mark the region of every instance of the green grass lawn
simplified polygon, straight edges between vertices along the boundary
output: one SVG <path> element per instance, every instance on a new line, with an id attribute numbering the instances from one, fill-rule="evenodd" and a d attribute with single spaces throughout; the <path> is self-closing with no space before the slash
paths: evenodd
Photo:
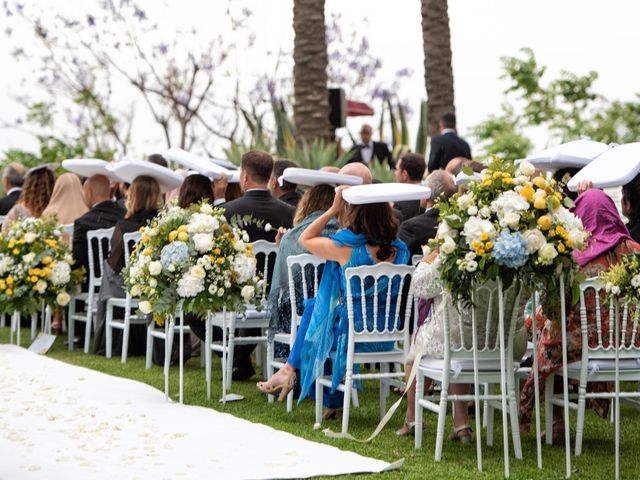
<path id="1" fill-rule="evenodd" d="M 484 473 L 477 472 L 475 442 L 466 446 L 445 441 L 442 462 L 434 462 L 434 453 L 436 418 L 435 414 L 425 413 L 426 430 L 421 450 L 414 450 L 412 438 L 399 438 L 394 434 L 403 421 L 403 406 L 383 432 L 372 443 L 364 445 L 344 440 L 327 439 L 321 431 L 313 430 L 314 404 L 307 400 L 288 415 L 284 404 L 268 404 L 266 400 L 255 388 L 256 377 L 250 381 L 233 383 L 232 392 L 244 395 L 246 400 L 221 405 L 217 400 L 221 394 L 221 374 L 219 360 L 214 355 L 212 400 L 207 402 L 204 372 L 197 357 L 192 359 L 185 366 L 184 398 L 186 403 L 211 408 L 295 434 L 301 437 L 390 462 L 405 458 L 403 469 L 379 475 L 383 479 L 420 478 L 463 479 L 468 478 L 500 478 L 503 474 L 501 424 L 500 413 L 496 414 L 495 442 L 493 448 L 483 447 Z M 585 436 L 582 457 L 572 457 L 573 478 L 582 479 L 614 478 L 614 449 L 612 424 L 599 418 L 589 410 L 586 417 Z M 124 366 L 118 358 L 109 359 L 91 354 L 85 355 L 80 348 L 70 353 L 63 345 L 64 337 L 59 337 L 48 355 L 64 362 L 143 382 L 162 390 L 164 386 L 162 368 L 157 366 L 145 371 L 143 357 L 132 357 Z M 543 447 L 544 470 L 538 470 L 536 464 L 536 447 L 534 437 L 523 438 L 524 461 L 511 460 L 512 479 L 564 479 L 564 446 Z M 635 409 L 623 407 L 621 414 L 621 478 L 640 478 L 640 471 L 633 458 L 640 452 L 640 415 Z M 358 438 L 368 437 L 379 421 L 378 390 L 376 383 L 368 382 L 360 397 L 361 408 L 351 410 L 350 432 Z M 178 392 L 178 366 L 171 368 L 171 393 L 176 399 Z M 0 343 L 9 343 L 9 328 L 0 328 Z M 325 422 L 324 426 L 339 430 L 340 422 Z M 29 332 L 26 328 L 22 332 L 23 343 L 28 338 Z M 575 426 L 575 416 L 572 416 L 572 433 Z M 397 398 L 392 393 L 389 404 Z"/>

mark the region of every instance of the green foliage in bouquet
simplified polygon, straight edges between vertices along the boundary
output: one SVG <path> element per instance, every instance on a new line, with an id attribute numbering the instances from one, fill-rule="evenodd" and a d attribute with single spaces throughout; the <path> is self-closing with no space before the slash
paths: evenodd
<path id="1" fill-rule="evenodd" d="M 628 303 L 636 303 L 640 301 L 640 253 L 633 253 L 622 257 L 620 262 L 612 266 L 606 271 L 601 273 L 599 277 L 604 284 L 606 292 L 610 298 L 617 297 L 624 300 Z"/>
<path id="2" fill-rule="evenodd" d="M 43 303 L 50 306 L 66 306 L 74 293 L 78 290 L 85 274 L 84 268 L 72 270 L 73 260 L 68 243 L 63 238 L 63 230 L 54 217 L 46 217 L 42 219 L 28 218 L 19 220 L 13 223 L 8 236 L 0 236 L 0 312 L 9 313 L 16 311 L 26 314 L 31 314 L 41 309 Z"/>
<path id="3" fill-rule="evenodd" d="M 569 291 L 577 295 L 577 285 L 580 280 L 572 254 L 573 250 L 583 248 L 587 235 L 580 220 L 563 205 L 563 194 L 556 183 L 535 175 L 534 167 L 525 161 L 518 166 L 509 161 L 495 160 L 482 173 L 482 180 L 469 182 L 467 190 L 437 204 L 440 214 L 438 238 L 430 242 L 430 247 L 439 249 L 438 263 L 443 283 L 454 299 L 470 305 L 473 286 L 501 278 L 506 289 L 516 279 L 528 290 L 537 289 L 542 292 L 545 310 L 550 314 L 559 308 L 559 276 L 564 273 Z"/>
<path id="4" fill-rule="evenodd" d="M 142 238 L 132 253 L 129 267 L 124 272 L 125 284 L 132 296 L 140 298 L 139 309 L 144 314 L 153 313 L 156 322 L 162 326 L 166 318 L 174 314 L 178 304 L 182 302 L 183 310 L 203 316 L 209 311 L 221 311 L 223 307 L 235 311 L 243 311 L 247 303 L 258 299 L 258 290 L 264 288 L 264 282 L 256 276 L 256 262 L 248 236 L 245 232 L 232 222 L 228 222 L 222 209 L 214 209 L 210 204 L 203 202 L 184 209 L 176 206 L 169 207 L 145 227 L 141 227 Z M 244 225 L 250 220 L 243 217 Z"/>

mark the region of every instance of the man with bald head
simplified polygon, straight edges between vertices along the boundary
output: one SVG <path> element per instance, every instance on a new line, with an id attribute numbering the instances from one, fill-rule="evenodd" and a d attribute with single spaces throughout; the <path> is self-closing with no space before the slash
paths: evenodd
<path id="1" fill-rule="evenodd" d="M 357 162 L 359 163 L 350 163 L 341 168 L 338 173 L 346 175 L 350 175 L 360 177 L 363 179 L 363 184 L 372 184 L 373 178 L 370 170 L 365 164 Z"/>
<path id="2" fill-rule="evenodd" d="M 371 125 L 365 124 L 361 126 L 360 135 L 362 143 L 354 146 L 351 150 L 352 156 L 349 162 L 360 162 L 369 165 L 375 160 L 376 160 L 382 164 L 387 163 L 392 170 L 394 168 L 394 164 L 391 153 L 386 143 L 373 141 L 372 136 L 373 130 Z"/>
<path id="3" fill-rule="evenodd" d="M 126 210 L 116 203 L 111 197 L 110 182 L 108 178 L 102 175 L 94 175 L 85 181 L 83 187 L 83 191 L 86 203 L 90 210 L 74 222 L 73 249 L 73 254 L 76 261 L 75 267 L 84 266 L 86 270 L 88 279 L 89 266 L 89 262 L 87 240 L 87 232 L 92 230 L 110 228 L 114 226 L 116 222 L 124 218 Z M 88 284 L 88 280 L 84 280 L 83 291 Z"/>

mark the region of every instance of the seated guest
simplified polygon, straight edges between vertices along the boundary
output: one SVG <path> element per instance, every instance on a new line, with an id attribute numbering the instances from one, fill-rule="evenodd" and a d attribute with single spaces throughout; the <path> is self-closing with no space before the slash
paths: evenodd
<path id="1" fill-rule="evenodd" d="M 191 174 L 186 177 L 178 192 L 178 206 L 182 208 L 186 208 L 195 203 L 198 203 L 205 200 L 213 206 L 213 191 L 211 181 L 208 177 L 200 174 Z"/>
<path id="2" fill-rule="evenodd" d="M 439 221 L 438 218 L 439 212 L 435 205 L 437 200 L 446 200 L 451 196 L 456 193 L 456 187 L 452 176 L 443 170 L 436 170 L 425 180 L 425 185 L 431 189 L 431 198 L 420 202 L 426 210 L 421 214 L 414 217 L 409 220 L 402 222 L 398 234 L 398 238 L 405 242 L 412 255 L 422 255 L 422 246 L 427 244 L 428 240 L 435 237 Z"/>
<path id="3" fill-rule="evenodd" d="M 25 170 L 24 166 L 18 163 L 11 163 L 5 167 L 2 179 L 2 184 L 5 195 L 0 201 L 0 216 L 5 216 L 18 200 L 24 180 Z"/>
<path id="4" fill-rule="evenodd" d="M 94 341 L 94 348 L 97 353 L 102 353 L 104 349 L 104 324 L 106 313 L 106 303 L 109 298 L 124 298 L 123 280 L 121 272 L 125 265 L 124 234 L 138 231 L 157 215 L 161 200 L 160 187 L 157 180 L 149 176 L 137 176 L 129 188 L 126 202 L 127 210 L 125 217 L 117 222 L 111 241 L 111 251 L 104 264 L 102 280 L 96 318 L 96 333 Z M 132 354 L 145 354 L 145 329 L 133 328 L 140 326 L 131 326 L 129 350 Z M 120 344 L 116 340 L 117 330 L 114 334 L 114 348 Z"/>
<path id="5" fill-rule="evenodd" d="M 578 196 L 573 213 L 581 219 L 585 228 L 590 234 L 585 250 L 581 252 L 574 251 L 573 255 L 583 274 L 588 278 L 596 277 L 613 265 L 619 263 L 624 255 L 640 252 L 640 245 L 633 241 L 620 217 L 612 199 L 602 191 L 597 189 L 589 189 Z M 547 377 L 562 368 L 561 332 L 559 328 L 559 319 L 550 318 L 546 320 L 538 341 L 537 347 L 540 395 L 543 396 Z M 567 317 L 566 321 L 567 359 L 569 363 L 580 361 L 582 352 L 582 341 L 580 311 L 580 302 L 570 307 L 571 292 L 568 288 Z M 608 307 L 601 310 L 601 318 L 595 319 L 596 298 L 592 289 L 585 292 L 585 303 L 587 314 L 589 345 L 598 345 L 598 332 L 597 323 L 603 325 L 602 332 L 606 331 L 610 320 Z M 520 421 L 521 431 L 524 435 L 529 432 L 534 400 L 534 379 L 532 371 L 523 388 L 520 401 Z M 596 399 L 587 400 L 587 404 L 601 417 L 607 420 L 610 403 L 609 399 Z M 553 417 L 553 437 L 557 438 L 564 434 L 563 414 L 560 408 L 554 406 Z M 586 390 L 592 392 L 610 392 L 612 385 L 605 382 L 589 382 Z M 600 304 L 605 303 L 604 292 L 601 292 Z M 630 339 L 631 322 L 626 336 Z M 562 387 L 560 383 L 555 385 L 556 391 Z M 603 343 L 608 343 L 610 339 L 602 338 Z"/>
<path id="6" fill-rule="evenodd" d="M 44 216 L 55 216 L 58 222 L 63 225 L 72 224 L 81 216 L 88 212 L 88 208 L 83 193 L 83 188 L 79 178 L 75 173 L 64 173 L 56 180 L 52 194 L 49 202 L 42 214 Z"/>
<path id="7" fill-rule="evenodd" d="M 286 168 L 291 168 L 299 166 L 296 163 L 290 160 L 280 159 L 274 162 L 274 166 L 272 176 L 269 184 L 269 188 L 273 196 L 278 199 L 295 207 L 297 207 L 302 195 L 297 189 L 297 185 L 283 180 L 281 185 L 278 179 L 283 173 Z"/>
<path id="8" fill-rule="evenodd" d="M 628 222 L 626 226 L 633 240 L 640 243 L 640 175 L 638 175 L 629 183 L 622 187 L 622 199 L 621 203 L 623 215 L 628 218 Z"/>
<path id="9" fill-rule="evenodd" d="M 110 182 L 108 178 L 102 175 L 94 175 L 85 181 L 83 188 L 84 200 L 91 210 L 75 220 L 73 235 L 73 253 L 76 268 L 84 267 L 87 273 L 83 291 L 88 284 L 89 264 L 87 240 L 87 232 L 98 229 L 111 228 L 120 220 L 124 218 L 126 211 L 113 201 L 110 194 Z"/>
<path id="10" fill-rule="evenodd" d="M 298 205 L 294 219 L 294 227 L 286 232 L 280 240 L 277 258 L 274 266 L 269 297 L 269 304 L 271 315 L 269 330 L 269 339 L 271 342 L 275 333 L 290 331 L 291 311 L 287 257 L 308 253 L 298 242 L 300 234 L 317 218 L 330 208 L 334 199 L 334 187 L 326 184 L 319 184 L 306 191 Z M 322 236 L 328 237 L 336 232 L 340 226 L 333 218 L 326 226 L 322 232 Z M 296 279 L 296 287 L 302 292 L 302 280 Z M 281 352 L 276 351 L 276 357 L 282 357 Z"/>
<path id="11" fill-rule="evenodd" d="M 55 180 L 55 174 L 45 165 L 30 169 L 27 173 L 23 187 L 18 200 L 8 213 L 2 226 L 2 232 L 6 234 L 10 230 L 10 226 L 12 222 L 20 218 L 25 218 L 32 217 L 39 218 L 49 203 L 54 188 Z"/>
<path id="12" fill-rule="evenodd" d="M 268 186 L 273 170 L 273 159 L 268 153 L 255 150 L 243 154 L 241 162 L 240 185 L 244 193 L 242 197 L 226 203 L 222 206 L 225 210 L 225 217 L 230 220 L 237 215 L 241 217 L 250 215 L 256 220 L 264 222 L 261 227 L 254 224 L 247 225 L 245 229 L 251 242 L 259 240 L 275 241 L 276 233 L 280 227 L 291 228 L 295 211 L 294 207 L 273 197 L 269 191 Z M 255 374 L 250 356 L 256 344 L 242 345 L 235 347 L 233 375 L 233 380 L 246 380 Z M 258 333 L 251 329 L 240 332 L 246 336 L 253 336 Z M 271 229 L 267 232 L 266 225 L 271 225 Z"/>
<path id="13" fill-rule="evenodd" d="M 469 145 L 466 141 L 457 135 L 456 128 L 456 117 L 454 113 L 445 113 L 440 119 L 439 123 L 440 135 L 434 136 L 431 140 L 428 167 L 429 173 L 439 169 L 445 169 L 450 161 L 454 158 L 459 157 L 463 157 L 467 159 L 472 159 L 471 152 Z"/>
<path id="14" fill-rule="evenodd" d="M 327 260 L 316 297 L 305 306 L 297 337 L 286 364 L 267 382 L 257 385 L 260 390 L 267 393 L 280 392 L 279 400 L 283 400 L 293 386 L 296 367 L 301 369 L 301 399 L 312 393 L 314 381 L 323 370 L 332 350 L 336 352 L 332 366 L 333 385 L 330 393 L 325 395 L 325 419 L 335 418 L 342 403 L 342 394 L 334 389 L 342 381 L 345 372 L 348 325 L 345 299 L 346 291 L 344 272 L 347 268 L 386 262 L 405 265 L 409 260 L 409 252 L 404 243 L 396 239 L 398 224 L 388 203 L 379 203 L 359 205 L 348 205 L 343 202 L 342 193 L 344 187 L 340 187 L 330 208 L 307 227 L 300 237 L 299 242 L 303 248 L 316 255 Z M 328 223 L 336 216 L 342 217 L 345 228 L 328 238 L 320 236 Z M 392 342 L 374 342 L 358 348 L 362 351 L 385 351 L 394 347 Z M 362 328 L 362 313 L 356 306 L 355 319 L 356 328 Z M 362 292 L 355 292 L 354 305 L 360 305 Z M 371 308 L 372 296 L 366 295 L 366 302 Z M 381 305 L 379 315 L 383 315 L 387 305 Z M 386 285 L 380 287 L 386 291 Z"/>
<path id="15" fill-rule="evenodd" d="M 411 153 L 407 153 L 400 158 L 396 164 L 395 175 L 397 183 L 415 184 L 419 185 L 422 181 L 426 168 L 426 163 L 423 155 Z M 424 212 L 420 204 L 420 200 L 394 202 L 394 207 L 399 210 L 402 214 L 404 222 Z"/>
<path id="16" fill-rule="evenodd" d="M 351 149 L 352 155 L 348 162 L 361 162 L 368 165 L 376 160 L 383 165 L 386 163 L 392 169 L 394 165 L 391 153 L 386 143 L 382 142 L 377 142 L 372 140 L 372 129 L 371 125 L 363 124 L 360 131 L 361 143 L 356 145 Z"/>

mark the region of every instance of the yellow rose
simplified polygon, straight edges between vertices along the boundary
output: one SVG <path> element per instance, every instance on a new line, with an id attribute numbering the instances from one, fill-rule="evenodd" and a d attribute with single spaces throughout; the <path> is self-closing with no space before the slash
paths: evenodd
<path id="1" fill-rule="evenodd" d="M 41 276 L 43 276 L 50 277 L 52 274 L 52 269 L 47 267 L 45 269 L 39 270 L 37 274 Z"/>
<path id="2" fill-rule="evenodd" d="M 17 256 L 18 255 L 20 254 L 20 250 L 18 248 L 14 248 L 12 251 L 13 254 Z"/>
<path id="3" fill-rule="evenodd" d="M 216 260 L 217 263 L 220 264 L 224 264 L 225 260 L 225 258 L 223 257 L 218 257 Z"/>
<path id="4" fill-rule="evenodd" d="M 475 240 L 472 243 L 472 247 L 474 250 L 478 250 L 482 245 L 479 241 Z"/>
<path id="5" fill-rule="evenodd" d="M 4 280 L 0 280 L 0 290 L 4 290 L 6 287 L 6 282 Z"/>
<path id="6" fill-rule="evenodd" d="M 543 215 L 545 216 L 542 216 L 538 219 L 537 224 L 541 229 L 541 230 L 546 231 L 550 229 L 552 224 L 552 220 L 551 219 L 548 215 Z"/>
<path id="7" fill-rule="evenodd" d="M 533 206 L 534 204 L 534 208 L 539 209 L 546 209 L 547 206 L 546 201 L 546 197 L 542 196 L 538 196 L 534 201 Z"/>
<path id="8" fill-rule="evenodd" d="M 181 232 L 187 233 L 188 231 L 188 227 L 186 225 L 182 225 L 176 230 L 180 233 Z"/>
<path id="9" fill-rule="evenodd" d="M 178 232 L 176 231 L 171 231 L 169 234 L 168 238 L 170 242 L 173 242 L 176 238 L 178 234 Z"/>
<path id="10" fill-rule="evenodd" d="M 11 296 L 13 292 L 12 289 L 8 288 L 5 292 L 7 296 Z"/>
<path id="11" fill-rule="evenodd" d="M 48 239 L 44 241 L 49 247 L 54 248 L 56 247 L 58 243 L 57 240 L 53 239 Z"/>
<path id="12" fill-rule="evenodd" d="M 184 231 L 180 231 L 177 236 L 177 239 L 180 241 L 185 242 L 189 239 L 188 234 Z"/>
<path id="13" fill-rule="evenodd" d="M 221 251 L 219 248 L 215 248 L 213 251 L 214 254 L 216 255 L 220 255 Z"/>
<path id="14" fill-rule="evenodd" d="M 7 285 L 11 286 L 12 284 L 13 286 L 14 281 L 12 277 L 13 276 L 8 276 L 6 280 Z"/>
<path id="15" fill-rule="evenodd" d="M 152 254 L 152 250 L 148 248 L 143 251 L 143 255 L 148 256 L 150 256 Z"/>
<path id="16" fill-rule="evenodd" d="M 478 251 L 477 249 L 477 253 L 479 256 L 483 256 L 485 254 L 485 250 L 483 249 L 479 249 Z"/>
<path id="17" fill-rule="evenodd" d="M 485 250 L 489 251 L 490 250 L 491 250 L 493 246 L 492 242 L 486 242 L 485 246 Z"/>
<path id="18" fill-rule="evenodd" d="M 34 275 L 30 277 L 30 281 L 33 283 L 36 283 L 38 281 L 38 277 Z"/>
<path id="19" fill-rule="evenodd" d="M 520 190 L 519 194 L 526 199 L 526 200 L 531 201 L 535 193 L 534 189 L 529 185 L 527 184 Z"/>
<path id="20" fill-rule="evenodd" d="M 532 183 L 539 188 L 543 189 L 546 188 L 547 184 L 547 182 L 543 177 L 539 176 L 532 180 Z"/>
<path id="21" fill-rule="evenodd" d="M 560 253 L 564 253 L 566 250 L 565 245 L 564 247 L 563 243 L 559 243 L 557 247 L 558 252 Z"/>
<path id="22" fill-rule="evenodd" d="M 10 240 L 8 243 L 8 248 L 11 249 L 15 246 L 15 242 L 14 240 Z"/>
<path id="23" fill-rule="evenodd" d="M 47 265 L 51 263 L 53 260 L 51 256 L 45 256 L 41 261 L 41 262 L 43 265 Z"/>

